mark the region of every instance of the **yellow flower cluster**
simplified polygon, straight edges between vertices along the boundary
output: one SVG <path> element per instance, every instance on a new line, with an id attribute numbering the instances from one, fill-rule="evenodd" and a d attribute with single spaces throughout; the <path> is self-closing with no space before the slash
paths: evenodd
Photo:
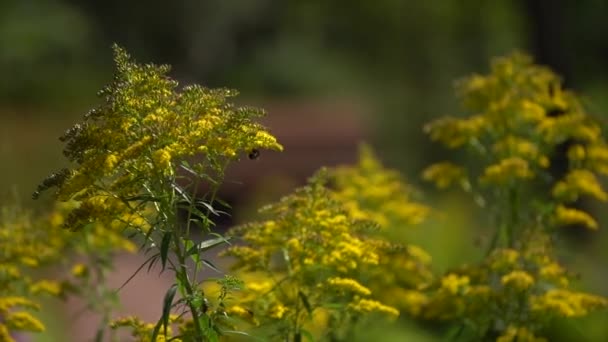
<path id="1" fill-rule="evenodd" d="M 553 196 L 560 200 L 571 202 L 576 200 L 581 196 L 588 196 L 603 201 L 608 201 L 608 194 L 603 189 L 600 183 L 594 174 L 588 170 L 576 169 L 578 170 L 573 170 L 566 175 L 564 179 L 556 183 L 552 192 Z"/>
<path id="2" fill-rule="evenodd" d="M 9 334 L 18 331 L 40 332 L 44 330 L 44 326 L 30 311 L 39 309 L 40 305 L 36 301 L 43 295 L 54 297 L 64 297 L 69 289 L 85 290 L 82 276 L 74 281 L 38 278 L 35 271 L 50 267 L 72 263 L 70 257 L 91 258 L 98 262 L 105 257 L 109 258 L 116 252 L 124 250 L 133 251 L 135 247 L 118 233 L 93 229 L 77 234 L 67 231 L 62 227 L 68 210 L 63 206 L 59 206 L 47 215 L 35 218 L 18 207 L 1 207 L 0 216 L 0 286 L 0 341 L 13 341 Z M 100 264 L 92 267 L 102 267 Z"/>
<path id="3" fill-rule="evenodd" d="M 531 310 L 549 315 L 565 317 L 579 317 L 587 315 L 591 312 L 600 308 L 604 308 L 608 307 L 608 300 L 602 297 L 581 292 L 560 288 L 555 288 L 547 291 L 541 295 L 532 297 L 531 302 Z"/>
<path id="4" fill-rule="evenodd" d="M 386 242 L 403 228 L 421 223 L 427 218 L 431 211 L 428 206 L 415 201 L 416 194 L 413 188 L 405 183 L 398 172 L 384 167 L 368 146 L 363 145 L 360 149 L 358 165 L 338 167 L 329 171 L 333 195 L 353 217 L 372 221 L 380 224 L 379 238 L 367 243 L 377 247 L 379 254 L 378 264 L 370 273 L 369 287 L 379 300 L 390 303 L 401 311 L 416 314 L 426 299 L 422 289 L 432 282 L 433 276 L 430 268 L 431 256 L 424 250 L 418 246 L 410 244 L 402 245 Z"/>
<path id="5" fill-rule="evenodd" d="M 373 292 L 366 287 L 361 284 L 355 280 L 350 278 L 346 278 L 332 277 L 327 280 L 327 285 L 328 285 L 342 291 L 348 291 L 365 296 L 369 296 Z"/>
<path id="6" fill-rule="evenodd" d="M 425 126 L 424 129 L 430 136 L 433 141 L 437 141 L 442 143 L 447 147 L 452 149 L 460 147 L 471 142 L 481 134 L 485 128 L 486 124 L 484 117 L 480 116 L 474 116 L 464 119 L 460 119 L 452 117 L 445 117 L 437 120 Z"/>
<path id="7" fill-rule="evenodd" d="M 483 174 L 480 178 L 480 182 L 486 184 L 505 185 L 509 182 L 519 179 L 525 179 L 532 178 L 534 175 L 530 168 L 528 163 L 526 160 L 519 157 L 509 157 L 501 160 L 497 163 L 489 166 L 485 169 Z"/>
<path id="8" fill-rule="evenodd" d="M 481 173 L 444 162 L 429 166 L 423 174 L 424 179 L 434 182 L 440 189 L 468 179 L 468 175 L 477 175 L 464 189 L 477 191 L 477 185 L 489 187 L 501 187 L 531 198 L 539 198 L 543 202 L 554 202 L 555 218 L 547 223 L 565 224 L 565 214 L 569 214 L 571 221 L 593 229 L 597 226 L 591 216 L 581 216 L 582 212 L 574 219 L 574 212 L 565 212 L 561 206 L 577 200 L 581 196 L 589 196 L 602 201 L 608 200 L 608 195 L 597 178 L 599 174 L 608 174 L 608 146 L 602 134 L 600 122 L 587 114 L 583 105 L 573 93 L 563 89 L 560 78 L 549 69 L 533 64 L 531 58 L 519 53 L 493 60 L 490 74 L 484 75 L 474 75 L 459 82 L 458 91 L 464 107 L 474 115 L 462 118 L 447 117 L 438 119 L 424 127 L 431 139 L 439 142 L 451 149 L 465 147 L 477 153 L 483 160 L 484 165 Z M 550 156 L 555 157 L 564 152 L 565 146 L 567 159 L 550 168 Z M 532 179 L 537 187 L 531 194 L 525 181 L 532 185 Z M 549 188 L 554 198 L 548 199 L 544 190 Z M 490 191 L 488 196 L 502 196 L 502 192 Z M 556 169 L 566 169 L 565 173 L 556 174 Z"/>
<path id="9" fill-rule="evenodd" d="M 500 334 L 499 340 L 509 341 L 514 340 L 537 341 L 535 334 L 550 317 L 572 317 L 583 316 L 594 310 L 608 307 L 608 299 L 601 297 L 569 289 L 570 278 L 565 269 L 551 257 L 550 242 L 547 236 L 535 233 L 529 237 L 527 244 L 520 251 L 513 249 L 496 249 L 478 266 L 468 266 L 446 275 L 435 285 L 435 289 L 420 313 L 423 317 L 444 320 L 462 319 L 475 324 L 479 336 L 484 336 L 490 331 L 503 324 L 507 324 L 509 328 L 493 332 Z M 526 317 L 525 322 L 521 322 L 521 317 Z M 498 320 L 503 323 L 497 325 Z"/>
<path id="10" fill-rule="evenodd" d="M 585 212 L 581 210 L 572 208 L 568 208 L 562 205 L 558 205 L 555 212 L 555 223 L 558 225 L 580 225 L 588 228 L 593 230 L 598 229 L 598 224 L 595 219 Z"/>
<path id="11" fill-rule="evenodd" d="M 73 199 L 81 202 L 81 206 L 74 211 L 73 218 L 65 223 L 75 230 L 88 223 L 102 219 L 116 219 L 139 210 L 144 203 L 158 202 L 160 197 L 174 190 L 175 184 L 169 180 L 185 172 L 195 173 L 201 176 L 206 175 L 212 182 L 220 180 L 227 163 L 252 149 L 268 149 L 281 150 L 282 146 L 254 119 L 264 114 L 260 109 L 236 107 L 228 101 L 237 92 L 224 89 L 208 89 L 198 86 L 189 86 L 179 89 L 178 83 L 167 76 L 169 66 L 143 65 L 133 62 L 127 53 L 119 47 L 115 47 L 115 59 L 117 70 L 114 81 L 100 92 L 103 102 L 99 107 L 89 112 L 82 123 L 77 124 L 65 133 L 61 139 L 66 143 L 64 154 L 77 166 L 71 170 L 65 169 L 47 178 L 40 186 L 35 196 L 45 189 L 56 187 L 59 200 Z M 186 161 L 195 155 L 201 155 L 191 167 Z"/>
<path id="12" fill-rule="evenodd" d="M 524 327 L 519 327 L 512 325 L 510 325 L 503 334 L 496 339 L 496 342 L 546 342 L 547 339 L 540 337 L 535 336 L 530 330 Z"/>
<path id="13" fill-rule="evenodd" d="M 357 312 L 366 313 L 370 313 L 377 312 L 389 315 L 395 317 L 399 316 L 399 311 L 392 307 L 381 303 L 375 300 L 362 299 L 357 302 L 348 306 L 352 309 Z"/>
<path id="14" fill-rule="evenodd" d="M 528 272 L 520 270 L 515 270 L 511 272 L 502 276 L 501 278 L 501 282 L 503 286 L 508 287 L 510 286 L 514 288 L 519 291 L 525 290 L 531 287 L 535 282 L 534 278 Z"/>
<path id="15" fill-rule="evenodd" d="M 202 331 L 197 331 L 193 319 L 186 316 L 182 313 L 176 314 L 169 314 L 155 323 L 147 323 L 134 316 L 117 319 L 110 323 L 110 327 L 114 330 L 125 328 L 130 329 L 134 341 L 141 342 L 166 341 L 182 341 L 186 342 L 195 341 L 219 341 L 221 335 L 223 340 L 228 331 L 234 332 L 236 317 L 257 325 L 257 320 L 251 311 L 239 305 L 232 305 L 233 300 L 240 295 L 239 291 L 243 285 L 243 281 L 231 276 L 226 276 L 218 280 L 212 285 L 206 287 L 205 292 L 218 292 L 217 301 L 211 301 L 209 296 L 199 302 L 206 314 L 205 318 L 207 322 L 203 327 Z M 272 314 L 278 318 L 282 317 L 289 308 L 276 304 L 272 309 Z"/>
<path id="16" fill-rule="evenodd" d="M 466 174 L 465 169 L 455 164 L 448 162 L 441 162 L 432 165 L 425 169 L 422 176 L 424 180 L 429 181 L 434 183 L 436 187 L 440 189 L 444 189 L 450 187 L 453 183 L 459 184 L 463 184 L 463 182 L 467 182 L 466 178 Z"/>
<path id="17" fill-rule="evenodd" d="M 608 305 L 605 298 L 569 289 L 570 277 L 555 259 L 550 235 L 554 227 L 578 225 L 597 230 L 598 222 L 584 210 L 573 208 L 572 204 L 584 195 L 601 201 L 608 201 L 608 195 L 597 176 L 608 174 L 608 149 L 599 122 L 590 117 L 574 94 L 563 89 L 559 77 L 546 68 L 534 65 L 529 57 L 518 53 L 494 61 L 488 75 L 475 75 L 460 82 L 458 88 L 463 104 L 473 115 L 463 118 L 441 118 L 427 125 L 425 129 L 432 139 L 451 149 L 465 147 L 481 158 L 481 171 L 444 162 L 430 165 L 422 176 L 442 189 L 456 182 L 481 201 L 497 228 L 485 260 L 477 265 L 463 267 L 456 272 L 450 272 L 435 284 L 420 312 L 423 317 L 464 322 L 473 327 L 480 338 L 499 336 L 497 341 L 544 341 L 535 335 L 553 316 L 576 317 Z"/>
<path id="18" fill-rule="evenodd" d="M 132 316 L 122 318 L 114 320 L 110 325 L 111 329 L 129 328 L 131 331 L 131 335 L 134 339 L 132 340 L 136 342 L 155 342 L 176 341 L 176 342 L 189 341 L 188 339 L 184 339 L 177 337 L 173 337 L 174 333 L 173 325 L 178 325 L 178 332 L 176 336 L 186 335 L 192 332 L 188 323 L 181 317 L 177 315 L 170 315 L 169 320 L 169 326 L 167 327 L 167 331 L 166 335 L 163 328 L 160 329 L 160 332 L 154 340 L 151 339 L 155 328 L 155 324 L 151 323 L 147 323 L 136 317 Z"/>
<path id="19" fill-rule="evenodd" d="M 364 146 L 361 150 L 359 163 L 355 166 L 322 170 L 312 178 L 307 186 L 297 190 L 277 203 L 263 208 L 262 212 L 271 216 L 270 220 L 245 225 L 233 230 L 233 234 L 241 237 L 247 244 L 231 246 L 225 254 L 236 258 L 235 268 L 245 277 L 251 274 L 266 275 L 267 280 L 247 281 L 244 297 L 238 300 L 238 308 L 248 308 L 260 325 L 286 323 L 284 334 L 292 334 L 299 323 L 311 325 L 319 312 L 328 313 L 332 318 L 309 328 L 321 336 L 327 332 L 347 329 L 351 318 L 375 312 L 394 317 L 401 311 L 417 315 L 428 300 L 422 289 L 432 283 L 433 276 L 429 264 L 432 258 L 419 246 L 393 243 L 384 235 L 391 231 L 422 222 L 429 214 L 430 208 L 413 200 L 414 190 L 404 183 L 398 173 L 384 168 L 369 148 Z M 246 312 L 234 312 L 240 318 Z"/>
<path id="20" fill-rule="evenodd" d="M 338 167 L 330 171 L 330 177 L 334 187 L 334 192 L 336 197 L 354 218 L 371 220 L 379 224 L 383 228 L 401 228 L 397 226 L 418 224 L 425 220 L 430 212 L 430 208 L 414 201 L 415 191 L 403 181 L 402 177 L 397 171 L 384 168 L 368 146 L 362 145 L 360 149 L 358 166 L 352 166 Z"/>
<path id="21" fill-rule="evenodd" d="M 468 291 L 468 287 L 470 280 L 468 276 L 460 276 L 453 273 L 449 273 L 448 275 L 444 276 L 441 280 L 441 289 L 446 291 L 451 294 L 464 293 Z"/>
<path id="22" fill-rule="evenodd" d="M 324 303 L 343 303 L 345 310 L 359 308 L 356 303 L 374 294 L 362 281 L 367 268 L 378 265 L 381 251 L 371 238 L 362 233 L 371 223 L 353 220 L 325 186 L 325 175 L 321 173 L 311 179 L 309 185 L 284 198 L 278 203 L 265 207 L 262 212 L 272 216 L 271 220 L 248 224 L 234 230 L 233 234 L 239 235 L 248 244 L 229 247 L 225 254 L 236 258 L 235 267 L 242 272 L 258 272 L 275 281 L 258 283 L 247 282 L 244 298 L 237 305 L 249 308 L 262 325 L 275 320 L 283 320 L 293 325 L 300 321 L 311 321 L 312 312 L 322 307 Z"/>
<path id="23" fill-rule="evenodd" d="M 39 309 L 40 305 L 36 301 L 38 295 L 43 294 L 58 296 L 62 293 L 62 285 L 58 282 L 46 279 L 37 279 L 31 276 L 32 271 L 59 261 L 63 258 L 62 252 L 64 245 L 64 241 L 45 226 L 33 219 L 30 214 L 17 207 L 2 207 L 0 213 L 0 277 L 0 341 L 14 341 L 10 334 L 20 331 L 40 332 L 44 330 L 44 326 L 30 311 Z"/>

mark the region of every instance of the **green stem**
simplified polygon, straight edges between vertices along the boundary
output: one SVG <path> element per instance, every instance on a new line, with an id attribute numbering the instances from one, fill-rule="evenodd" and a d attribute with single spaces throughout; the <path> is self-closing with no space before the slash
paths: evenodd
<path id="1" fill-rule="evenodd" d="M 195 292 L 188 275 L 188 271 L 186 265 L 186 257 L 183 253 L 179 243 L 179 240 L 175 240 L 175 251 L 178 258 L 179 265 L 179 269 L 177 271 L 178 279 L 182 279 L 187 295 L 190 299 L 194 299 Z M 188 300 L 188 306 L 190 309 L 191 314 L 198 341 L 203 341 L 203 330 L 199 320 L 200 316 L 197 308 L 194 304 L 192 300 Z M 174 238 L 179 238 L 176 233 Z"/>
<path id="2" fill-rule="evenodd" d="M 509 222 L 506 233 L 507 235 L 508 247 L 513 248 L 515 244 L 515 234 L 518 227 L 519 221 L 518 213 L 519 199 L 518 192 L 516 186 L 511 186 L 509 189 L 508 199 L 509 215 Z"/>

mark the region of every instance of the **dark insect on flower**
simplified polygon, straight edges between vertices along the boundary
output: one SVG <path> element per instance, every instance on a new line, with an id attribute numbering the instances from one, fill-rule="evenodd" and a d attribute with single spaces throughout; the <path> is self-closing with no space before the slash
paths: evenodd
<path id="1" fill-rule="evenodd" d="M 249 152 L 248 157 L 249 159 L 253 160 L 257 159 L 260 155 L 260 151 L 257 149 L 253 149 Z"/>

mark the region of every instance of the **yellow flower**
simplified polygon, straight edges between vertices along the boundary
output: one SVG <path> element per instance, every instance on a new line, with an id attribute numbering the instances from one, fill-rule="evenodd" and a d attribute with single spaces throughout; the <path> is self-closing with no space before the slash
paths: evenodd
<path id="1" fill-rule="evenodd" d="M 389 315 L 395 317 L 399 316 L 399 312 L 396 308 L 386 305 L 374 300 L 362 299 L 357 302 L 349 305 L 349 308 L 357 312 L 366 313 L 377 312 Z"/>
<path id="2" fill-rule="evenodd" d="M 446 188 L 455 183 L 463 182 L 466 178 L 464 168 L 448 162 L 442 162 L 440 163 L 433 164 L 425 169 L 422 176 L 424 180 L 430 181 L 434 183 L 438 189 L 442 189 Z"/>
<path id="3" fill-rule="evenodd" d="M 31 285 L 30 286 L 30 291 L 34 294 L 42 293 L 43 292 L 52 295 L 56 296 L 60 295 L 62 291 L 62 287 L 60 283 L 53 281 L 45 280 L 41 280 Z"/>
<path id="4" fill-rule="evenodd" d="M 510 325 L 503 334 L 496 339 L 496 342 L 545 342 L 548 341 L 544 338 L 537 337 L 528 329 L 524 327 L 518 327 Z"/>
<path id="5" fill-rule="evenodd" d="M 418 246 L 410 244 L 406 247 L 409 255 L 411 256 L 418 261 L 423 264 L 430 264 L 432 260 L 432 257 L 423 249 Z"/>
<path id="6" fill-rule="evenodd" d="M 587 151 L 588 157 L 591 161 L 596 163 L 603 162 L 607 162 L 608 160 L 608 146 L 607 146 L 603 144 L 595 144 L 588 146 Z"/>
<path id="7" fill-rule="evenodd" d="M 537 158 L 539 151 L 538 146 L 530 141 L 524 138 L 512 135 L 510 135 L 505 138 L 495 143 L 493 147 L 493 151 L 499 155 L 507 157 L 511 156 L 515 156 L 531 160 Z"/>
<path id="8" fill-rule="evenodd" d="M 509 157 L 501 160 L 497 163 L 489 166 L 484 170 L 484 174 L 480 177 L 480 181 L 487 184 L 492 183 L 499 185 L 503 185 L 511 180 L 520 179 L 528 179 L 534 177 L 534 173 L 530 169 L 528 162 L 520 157 Z"/>
<path id="9" fill-rule="evenodd" d="M 441 280 L 441 288 L 445 290 L 451 294 L 455 294 L 467 291 L 470 280 L 468 276 L 460 276 L 453 273 L 449 273 L 448 275 L 444 276 Z"/>
<path id="10" fill-rule="evenodd" d="M 166 148 L 164 148 L 154 152 L 153 157 L 153 159 L 156 165 L 162 170 L 166 170 L 170 168 L 171 166 L 171 162 L 172 156 Z"/>
<path id="11" fill-rule="evenodd" d="M 508 286 L 513 287 L 519 290 L 526 290 L 535 283 L 534 278 L 528 273 L 524 271 L 519 270 L 515 270 L 501 277 L 501 282 L 504 286 Z"/>
<path id="12" fill-rule="evenodd" d="M 524 99 L 521 103 L 521 116 L 524 120 L 533 122 L 537 122 L 542 120 L 545 116 L 545 111 L 543 107 L 539 104 L 532 101 L 528 99 Z"/>
<path id="13" fill-rule="evenodd" d="M 564 179 L 556 183 L 552 191 L 553 196 L 558 199 L 566 201 L 576 201 L 580 196 L 587 195 L 602 201 L 608 201 L 608 193 L 606 193 L 596 177 L 591 171 L 583 169 L 577 169 L 569 172 Z"/>
<path id="14" fill-rule="evenodd" d="M 74 265 L 71 270 L 71 274 L 75 276 L 76 277 L 82 277 L 87 274 L 88 270 L 87 266 L 81 263 L 78 263 Z"/>
<path id="15" fill-rule="evenodd" d="M 327 282 L 329 286 L 342 290 L 350 291 L 351 292 L 365 296 L 371 295 L 371 290 L 361 284 L 355 280 L 350 278 L 342 278 L 334 277 L 328 279 Z"/>
<path id="16" fill-rule="evenodd" d="M 9 328 L 14 330 L 21 331 L 41 332 L 45 330 L 44 326 L 37 318 L 33 317 L 30 313 L 20 311 L 16 312 L 5 313 L 2 324 Z"/>
<path id="17" fill-rule="evenodd" d="M 590 229 L 596 230 L 598 227 L 598 223 L 587 213 L 583 211 L 576 209 L 572 208 L 568 208 L 562 205 L 558 205 L 556 209 L 555 214 L 555 218 L 556 224 L 561 225 L 582 225 Z"/>
<path id="18" fill-rule="evenodd" d="M 430 135 L 431 139 L 434 141 L 439 141 L 449 148 L 457 148 L 467 143 L 481 134 L 482 131 L 487 127 L 487 123 L 484 117 L 480 116 L 475 116 L 465 119 L 459 119 L 451 117 L 445 117 L 434 121 L 424 127 L 425 132 Z"/>
<path id="19" fill-rule="evenodd" d="M 259 325 L 259 322 L 251 310 L 249 310 L 239 305 L 234 305 L 227 308 L 226 313 L 229 315 L 236 316 L 241 318 L 255 325 Z"/>
<path id="20" fill-rule="evenodd" d="M 115 167 L 119 160 L 117 155 L 113 154 L 109 154 L 106 158 L 104 164 L 104 169 L 107 173 L 108 172 L 112 171 Z"/>
<path id="21" fill-rule="evenodd" d="M 553 314 L 565 317 L 578 317 L 586 315 L 592 310 L 600 308 L 604 308 L 608 306 L 608 300 L 602 297 L 579 292 L 575 292 L 564 289 L 550 289 L 542 295 L 538 296 L 532 298 L 532 310 L 544 312 L 548 314 Z"/>
<path id="22" fill-rule="evenodd" d="M 282 319 L 287 311 L 288 311 L 288 308 L 284 306 L 285 305 L 279 303 L 272 307 L 269 314 L 271 318 Z"/>
<path id="23" fill-rule="evenodd" d="M 567 154 L 569 159 L 573 161 L 577 161 L 579 162 L 584 160 L 586 156 L 586 152 L 584 147 L 580 144 L 576 144 L 576 145 L 571 146 L 568 150 Z"/>

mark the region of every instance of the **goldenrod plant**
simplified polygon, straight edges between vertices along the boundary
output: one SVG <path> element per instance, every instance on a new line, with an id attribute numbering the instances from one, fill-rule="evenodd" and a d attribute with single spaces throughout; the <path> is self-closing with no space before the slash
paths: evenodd
<path id="1" fill-rule="evenodd" d="M 364 326 L 367 318 L 376 314 L 395 319 L 401 312 L 418 313 L 426 299 L 423 289 L 431 283 L 433 276 L 429 266 L 430 256 L 419 246 L 391 242 L 385 234 L 387 230 L 404 229 L 425 219 L 431 209 L 412 200 L 412 189 L 404 183 L 397 172 L 383 168 L 368 147 L 362 147 L 360 163 L 356 166 L 321 170 L 303 187 L 276 203 L 263 208 L 261 212 L 268 216 L 267 220 L 244 225 L 234 230 L 233 234 L 241 237 L 245 244 L 230 247 L 225 254 L 236 258 L 234 267 L 247 281 L 239 299 L 228 311 L 239 315 L 272 340 L 282 341 L 317 340 L 348 340 L 354 338 L 355 325 Z"/>
<path id="2" fill-rule="evenodd" d="M 236 92 L 224 89 L 207 89 L 196 85 L 179 88 L 178 83 L 167 76 L 170 67 L 135 63 L 123 49 L 114 46 L 116 70 L 113 82 L 100 92 L 102 104 L 88 113 L 82 122 L 73 126 L 60 138 L 65 144 L 64 155 L 75 165 L 50 175 L 38 188 L 35 197 L 45 190 L 54 188 L 57 200 L 77 202 L 69 212 L 63 225 L 77 234 L 93 225 L 100 225 L 109 232 L 128 232 L 139 242 L 144 253 L 150 256 L 142 267 L 159 264 L 162 269 L 168 268 L 175 276 L 175 284 L 168 289 L 163 300 L 163 310 L 148 339 L 155 340 L 168 337 L 171 312 L 178 312 L 182 320 L 188 317 L 193 328 L 178 337 L 190 341 L 216 340 L 222 331 L 216 321 L 219 317 L 206 307 L 207 298 L 200 286 L 200 271 L 207 267 L 214 268 L 213 263 L 202 258 L 201 253 L 228 241 L 223 237 L 211 232 L 212 217 L 218 215 L 216 194 L 228 164 L 253 150 L 264 149 L 282 150 L 274 137 L 254 120 L 264 112 L 255 108 L 237 107 L 228 101 Z M 131 320 L 134 329 L 138 332 L 137 320 Z M 184 219 L 178 214 L 184 211 Z M 202 235 L 203 241 L 195 240 Z"/>
<path id="3" fill-rule="evenodd" d="M 464 106 L 471 115 L 462 118 L 446 117 L 431 122 L 424 128 L 432 139 L 453 150 L 464 149 L 472 156 L 464 165 L 441 161 L 424 170 L 423 177 L 441 188 L 457 185 L 472 195 L 472 199 L 489 215 L 488 222 L 493 238 L 487 247 L 487 258 L 477 265 L 455 268 L 438 280 L 432 298 L 422 313 L 424 317 L 459 321 L 458 334 L 484 340 L 511 341 L 544 341 L 543 331 L 554 317 L 580 317 L 608 305 L 606 298 L 575 290 L 570 286 L 573 277 L 560 262 L 554 241 L 559 238 L 559 228 L 574 225 L 594 230 L 599 228 L 593 216 L 575 203 L 582 197 L 606 202 L 608 196 L 598 178 L 608 171 L 608 147 L 599 121 L 588 114 L 576 94 L 564 89 L 558 76 L 546 68 L 535 65 L 529 57 L 519 52 L 507 57 L 495 59 L 489 75 L 475 75 L 460 82 L 457 87 Z"/>
<path id="4" fill-rule="evenodd" d="M 102 316 L 96 336 L 98 340 L 102 338 L 116 304 L 116 292 L 107 286 L 106 277 L 112 270 L 112 258 L 119 252 L 133 252 L 137 249 L 134 244 L 119 234 L 104 229 L 99 225 L 90 225 L 84 234 L 73 234 L 63 228 L 66 212 L 75 203 L 68 203 L 64 205 L 59 205 L 50 212 L 37 215 L 17 206 L 3 206 L 0 218 L 0 245 L 2 249 L 0 256 L 0 341 L 14 341 L 15 334 L 26 332 L 39 332 L 45 329 L 44 324 L 35 313 L 41 309 L 43 295 L 64 299 L 70 296 L 76 296 L 85 300 L 86 308 Z M 72 270 L 70 272 L 60 272 L 59 268 Z"/>
<path id="5" fill-rule="evenodd" d="M 30 274 L 32 270 L 54 262 L 61 258 L 62 247 L 64 242 L 51 231 L 38 228 L 31 214 L 18 207 L 5 206 L 0 213 L 0 244 L 1 248 L 0 257 L 0 341 L 14 341 L 14 334 L 21 332 L 39 332 L 44 330 L 44 326 L 40 320 L 33 312 L 38 311 L 40 307 L 38 296 L 44 293 L 56 296 L 61 295 L 63 288 L 61 283 L 41 277 L 34 277 Z"/>

